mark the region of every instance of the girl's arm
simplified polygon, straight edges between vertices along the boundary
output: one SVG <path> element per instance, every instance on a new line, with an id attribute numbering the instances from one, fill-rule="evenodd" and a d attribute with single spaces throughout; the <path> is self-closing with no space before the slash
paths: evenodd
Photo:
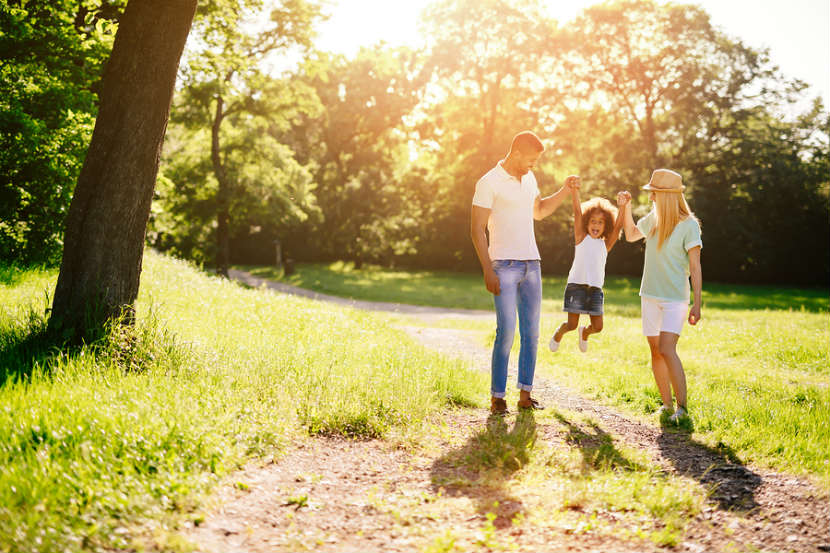
<path id="1" fill-rule="evenodd" d="M 583 227 L 581 206 L 579 200 L 578 187 L 571 187 L 571 194 L 574 218 L 574 236 L 575 244 L 580 244 L 586 236 L 586 232 Z"/>
<path id="2" fill-rule="evenodd" d="M 618 211 L 612 231 L 607 235 L 605 239 L 607 250 L 609 253 L 617 241 L 619 237 L 623 224 L 624 218 L 624 209 L 618 207 Z"/>
<path id="3" fill-rule="evenodd" d="M 690 325 L 694 325 L 701 320 L 701 309 L 702 303 L 701 299 L 702 289 L 702 272 L 700 258 L 701 246 L 695 246 L 688 251 L 689 258 L 691 283 L 693 291 L 693 305 L 689 312 L 688 321 Z"/>
<path id="4" fill-rule="evenodd" d="M 644 236 L 636 226 L 633 220 L 633 216 L 631 210 L 631 196 L 628 191 L 618 192 L 618 207 L 624 211 L 623 226 L 626 239 L 629 242 L 633 242 L 644 238 Z"/>

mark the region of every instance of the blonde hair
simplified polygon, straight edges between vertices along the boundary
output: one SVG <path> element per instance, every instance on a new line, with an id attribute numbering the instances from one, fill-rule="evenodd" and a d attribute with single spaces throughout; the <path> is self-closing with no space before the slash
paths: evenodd
<path id="1" fill-rule="evenodd" d="M 595 197 L 581 203 L 582 221 L 583 229 L 587 232 L 589 220 L 594 213 L 598 212 L 603 216 L 605 224 L 601 237 L 604 238 L 612 233 L 614 227 L 614 223 L 617 216 L 618 210 L 609 200 L 601 197 Z"/>
<path id="2" fill-rule="evenodd" d="M 663 244 L 669 237 L 678 223 L 688 218 L 691 218 L 699 222 L 689 207 L 682 193 L 683 192 L 667 192 L 659 191 L 655 193 L 655 212 L 657 220 L 649 235 L 650 236 L 658 235 L 658 250 Z"/>

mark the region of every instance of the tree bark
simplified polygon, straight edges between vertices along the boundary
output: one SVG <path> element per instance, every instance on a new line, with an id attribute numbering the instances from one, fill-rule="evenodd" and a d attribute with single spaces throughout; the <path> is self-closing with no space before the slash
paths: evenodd
<path id="1" fill-rule="evenodd" d="M 197 0 L 130 0 L 122 16 L 102 82 L 99 111 L 92 138 L 67 216 L 63 256 L 48 327 L 76 340 L 90 336 L 110 320 L 126 314 L 126 322 L 132 321 L 133 305 L 138 292 L 146 228 L 180 57 L 195 13 Z"/>

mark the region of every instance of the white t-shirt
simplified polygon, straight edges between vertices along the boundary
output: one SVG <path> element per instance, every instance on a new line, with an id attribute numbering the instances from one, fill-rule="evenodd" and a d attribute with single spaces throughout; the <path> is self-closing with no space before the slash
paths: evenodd
<path id="1" fill-rule="evenodd" d="M 580 243 L 575 248 L 575 253 L 574 260 L 567 281 L 568 283 L 583 284 L 599 288 L 603 288 L 604 283 L 605 267 L 607 258 L 607 248 L 605 240 L 602 238 L 595 239 L 587 234 Z"/>
<path id="2" fill-rule="evenodd" d="M 540 257 L 535 238 L 534 229 L 533 208 L 536 197 L 540 194 L 535 177 L 530 171 L 519 179 L 509 174 L 500 163 L 489 171 L 477 182 L 472 205 L 491 209 L 487 226 L 489 234 L 488 252 L 491 260 L 539 260 Z"/>

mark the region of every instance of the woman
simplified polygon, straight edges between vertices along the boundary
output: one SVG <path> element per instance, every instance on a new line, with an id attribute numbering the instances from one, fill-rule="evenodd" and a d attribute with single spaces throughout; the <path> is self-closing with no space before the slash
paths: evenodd
<path id="1" fill-rule="evenodd" d="M 671 422 L 679 424 L 683 419 L 688 418 L 686 381 L 683 366 L 676 349 L 685 318 L 693 326 L 701 319 L 701 297 L 702 277 L 700 254 L 702 246 L 700 225 L 685 200 L 681 175 L 666 169 L 654 170 L 650 182 L 642 188 L 650 193 L 649 198 L 655 205 L 650 213 L 634 224 L 628 192 L 618 193 L 618 205 L 624 212 L 623 227 L 627 241 L 632 242 L 644 238 L 646 242 L 645 260 L 640 291 L 643 331 L 650 347 L 653 374 L 663 402 L 660 412 L 661 419 L 667 416 Z M 689 279 L 690 275 L 694 298 L 693 305 L 686 316 L 690 295 Z M 672 389 L 676 400 L 677 410 L 673 408 Z"/>

